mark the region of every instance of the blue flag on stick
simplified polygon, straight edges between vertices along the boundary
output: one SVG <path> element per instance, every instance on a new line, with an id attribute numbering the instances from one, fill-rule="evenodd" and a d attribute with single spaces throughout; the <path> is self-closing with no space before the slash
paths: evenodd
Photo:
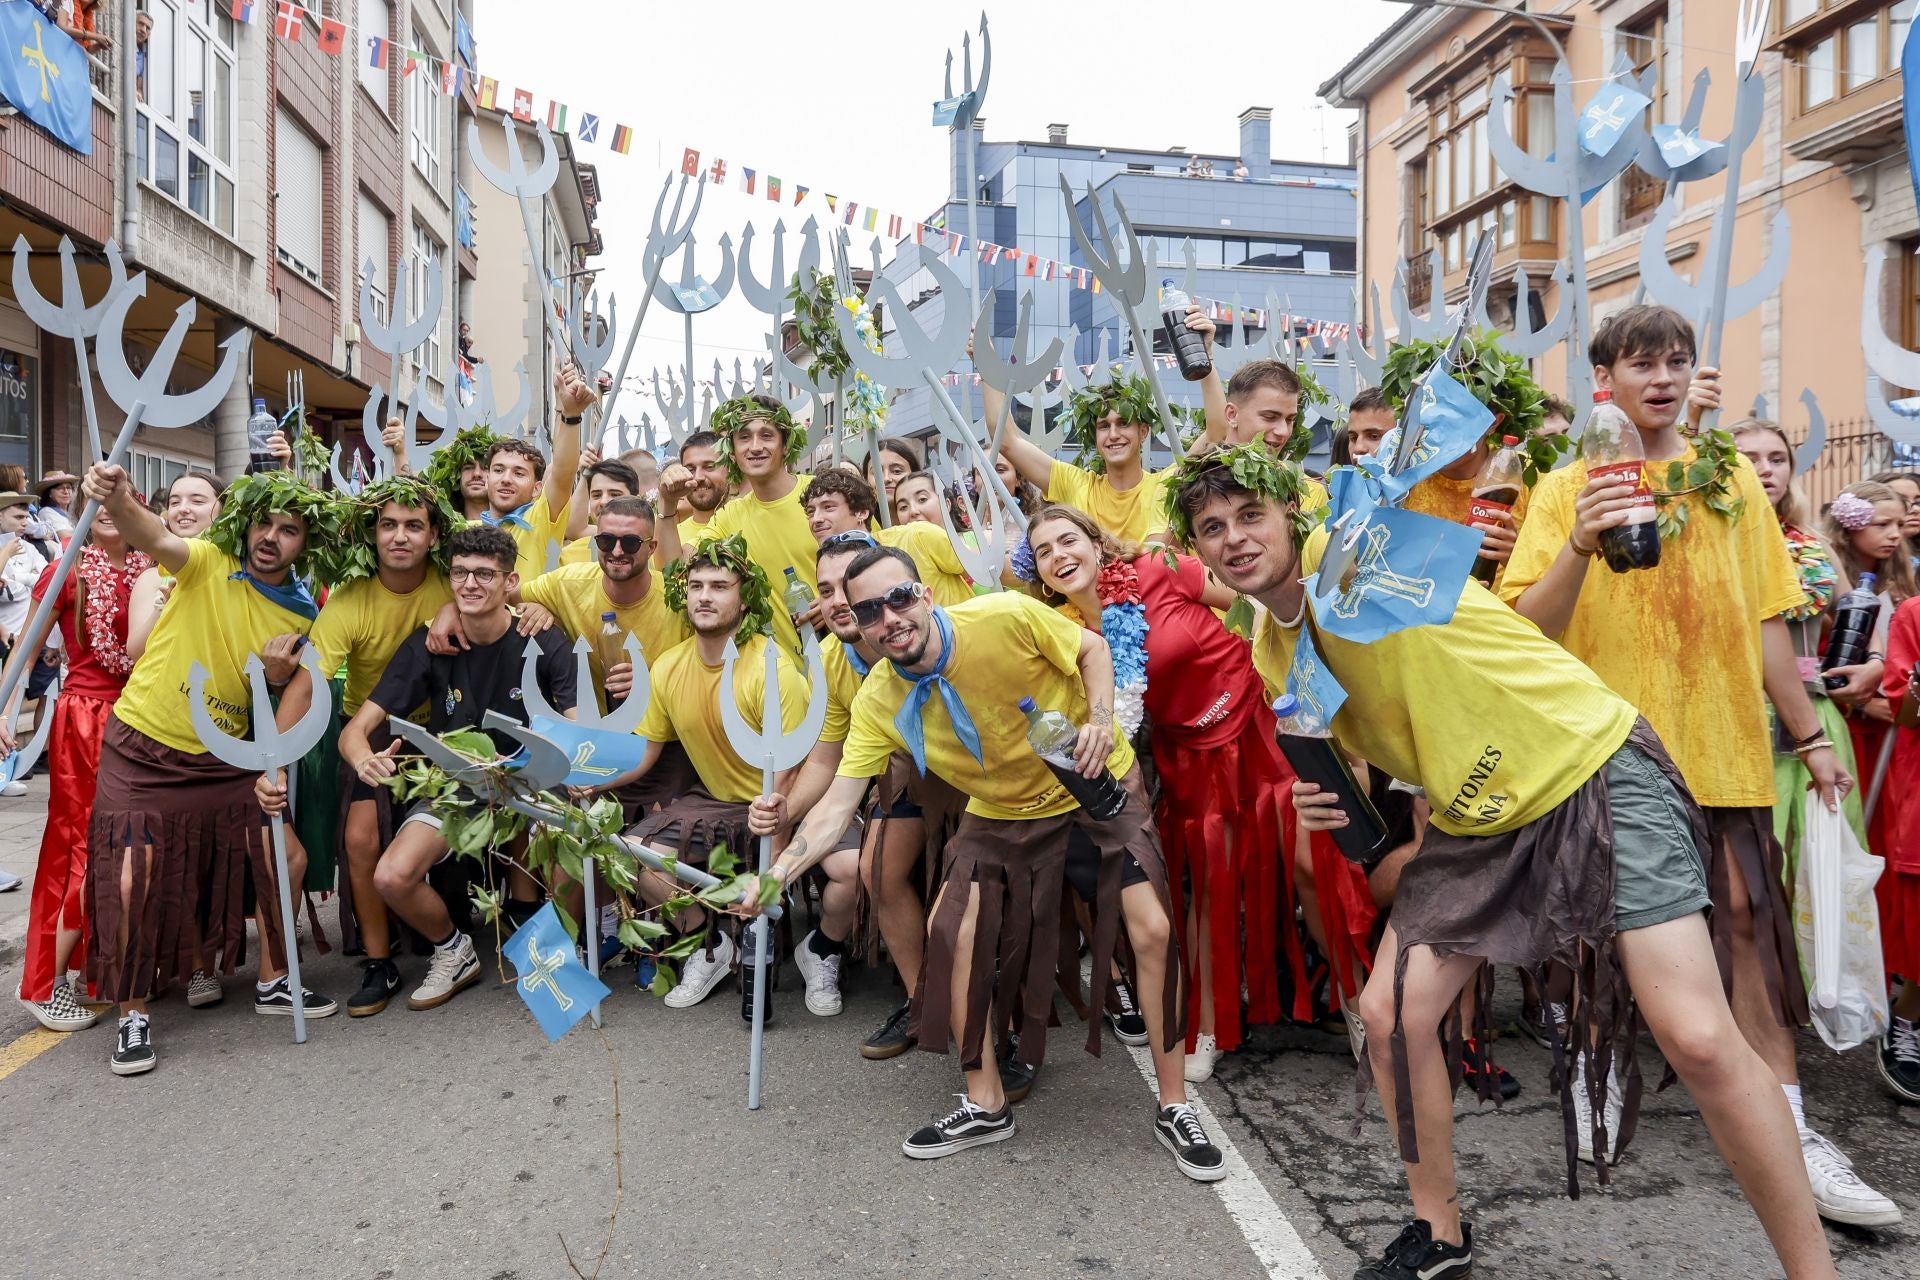
<path id="1" fill-rule="evenodd" d="M 556 744 L 568 755 L 572 768 L 565 782 L 571 786 L 593 786 L 602 785 L 638 767 L 648 745 L 647 740 L 630 733 L 591 729 L 574 721 L 538 716 L 531 721 L 532 730 Z"/>
<path id="2" fill-rule="evenodd" d="M 551 1042 L 557 1041 L 596 1004 L 610 995 L 610 990 L 581 965 L 573 943 L 550 901 L 506 942 L 502 951 L 518 972 L 515 988 Z"/>
<path id="3" fill-rule="evenodd" d="M 1443 367 L 1437 365 L 1421 378 L 1410 393 L 1417 407 L 1415 420 L 1422 430 L 1419 440 L 1405 467 L 1397 473 L 1385 473 L 1382 466 L 1378 480 L 1389 503 L 1398 503 L 1416 484 L 1463 457 L 1483 439 L 1493 422 L 1493 413 Z M 1377 460 L 1394 457 L 1399 447 L 1400 427 L 1388 432 L 1375 454 L 1361 461 L 1362 469 L 1374 474 Z"/>
<path id="4" fill-rule="evenodd" d="M 1453 616 L 1483 537 L 1480 530 L 1423 514 L 1384 507 L 1376 510 L 1357 536 L 1358 546 L 1350 583 L 1323 596 L 1318 593 L 1318 572 L 1308 580 L 1307 590 L 1316 623 L 1327 632 L 1354 643 L 1367 643 L 1412 627 L 1447 623 Z"/>
<path id="5" fill-rule="evenodd" d="M 21 114 L 82 155 L 92 154 L 92 102 L 88 59 L 78 44 L 46 19 L 34 4 L 4 3 L 0 5 L 0 96 L 17 108 Z"/>
<path id="6" fill-rule="evenodd" d="M 1285 692 L 1295 697 L 1302 707 L 1312 712 L 1330 732 L 1335 716 L 1347 699 L 1347 693 L 1328 668 L 1314 643 L 1312 630 L 1302 627 L 1299 632 L 1293 658 L 1286 681 Z"/>
<path id="7" fill-rule="evenodd" d="M 1651 105 L 1651 98 L 1629 85 L 1616 81 L 1603 86 L 1594 96 L 1580 117 L 1577 128 L 1581 149 L 1597 157 L 1603 157 L 1610 153 L 1622 138 L 1633 119 Z"/>

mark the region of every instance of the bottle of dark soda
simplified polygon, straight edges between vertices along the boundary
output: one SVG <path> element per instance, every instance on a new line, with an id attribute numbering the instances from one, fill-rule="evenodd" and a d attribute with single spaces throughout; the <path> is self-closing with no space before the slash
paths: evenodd
<path id="1" fill-rule="evenodd" d="M 1470 523 L 1497 523 L 1512 511 L 1524 487 L 1525 454 L 1518 448 L 1518 437 L 1507 435 L 1502 437 L 1501 447 L 1492 452 L 1475 483 L 1471 496 L 1469 518 Z M 1501 563 L 1482 555 L 1474 563 L 1471 574 L 1485 585 L 1492 587 Z"/>
<path id="2" fill-rule="evenodd" d="M 1590 478 L 1606 478 L 1635 486 L 1634 503 L 1626 522 L 1601 532 L 1597 550 L 1610 569 L 1617 573 L 1657 566 L 1661 555 L 1655 500 L 1646 480 L 1644 448 L 1638 431 L 1622 410 L 1612 403 L 1611 390 L 1603 389 L 1594 392 L 1594 405 L 1581 439 L 1581 454 Z"/>
<path id="3" fill-rule="evenodd" d="M 1080 730 L 1066 717 L 1056 710 L 1040 711 L 1032 697 L 1023 697 L 1018 704 L 1029 723 L 1028 738 L 1031 746 L 1064 787 L 1092 818 L 1101 822 L 1116 816 L 1125 806 L 1128 792 L 1110 770 L 1104 769 L 1093 779 L 1079 773 L 1072 754 Z"/>
<path id="4" fill-rule="evenodd" d="M 1193 304 L 1187 294 L 1176 286 L 1170 277 L 1162 280 L 1161 302 L 1163 326 L 1182 377 L 1188 381 L 1200 381 L 1213 371 L 1213 364 L 1207 351 L 1204 338 L 1187 327 L 1185 316 Z"/>
<path id="5" fill-rule="evenodd" d="M 1271 705 L 1277 720 L 1276 741 L 1298 778 L 1336 796 L 1349 824 L 1329 833 L 1347 860 L 1368 865 L 1385 855 L 1389 834 L 1386 824 L 1353 773 L 1346 758 L 1334 742 L 1329 729 L 1292 694 L 1284 694 Z"/>
<path id="6" fill-rule="evenodd" d="M 1874 589 L 1876 574 L 1862 573 L 1858 584 L 1836 602 L 1833 628 L 1820 664 L 1821 671 L 1830 671 L 1838 667 L 1858 665 L 1865 662 L 1880 609 L 1880 601 Z M 1828 689 L 1844 688 L 1846 677 L 1825 676 L 1823 680 Z"/>

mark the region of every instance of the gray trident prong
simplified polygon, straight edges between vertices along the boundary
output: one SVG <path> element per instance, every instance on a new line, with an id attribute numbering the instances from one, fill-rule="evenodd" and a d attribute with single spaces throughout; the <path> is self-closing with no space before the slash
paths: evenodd
<path id="1" fill-rule="evenodd" d="M 998 422 L 988 424 L 990 433 L 989 458 L 999 453 L 1009 424 L 1013 421 L 1013 405 L 1015 396 L 1043 386 L 1064 352 L 1064 342 L 1057 334 L 1037 356 L 1028 354 L 1028 346 L 1034 297 L 1030 288 L 1021 295 L 1010 360 L 1002 360 L 993 344 L 991 323 L 993 304 L 990 300 L 980 311 L 973 332 L 973 363 L 983 382 L 997 391 L 1003 400 Z"/>
<path id="2" fill-rule="evenodd" d="M 353 454 L 354 462 L 348 471 L 343 472 L 341 465 L 345 445 L 343 440 L 336 440 L 330 452 L 329 472 L 334 485 L 338 491 L 357 495 L 372 485 L 382 483 L 391 476 L 391 466 L 383 455 L 384 450 L 369 448 L 372 464 L 369 468 L 362 464 L 357 449 Z"/>
<path id="3" fill-rule="evenodd" d="M 690 232 L 683 237 L 681 283 L 677 286 L 669 286 L 662 280 L 656 280 L 651 295 L 667 308 L 683 317 L 684 371 L 687 393 L 686 403 L 687 425 L 692 426 L 691 414 L 698 383 L 694 362 L 693 318 L 717 307 L 730 294 L 735 277 L 735 258 L 730 234 L 723 232 L 718 242 L 722 252 L 721 266 L 716 281 L 710 282 L 695 272 L 697 242 Z"/>
<path id="4" fill-rule="evenodd" d="M 796 276 L 805 279 L 818 269 L 820 252 L 816 237 L 817 223 L 810 217 L 800 230 L 802 245 L 797 264 L 790 272 L 786 267 L 784 238 L 786 234 L 783 220 L 776 219 L 773 230 L 773 244 L 769 275 L 764 285 L 753 271 L 750 259 L 755 230 L 750 221 L 744 228 L 738 251 L 738 282 L 741 294 L 755 310 L 772 318 L 777 332 L 788 303 L 788 291 Z"/>
<path id="5" fill-rule="evenodd" d="M 427 269 L 426 297 L 422 301 L 418 316 L 410 323 L 405 320 L 408 309 L 408 271 L 397 269 L 393 279 L 388 323 L 377 320 L 373 290 L 374 263 L 369 257 L 362 265 L 360 292 L 360 324 L 367 343 L 397 359 L 422 345 L 435 330 L 443 308 L 443 281 L 438 261 L 429 261 Z"/>
<path id="6" fill-rule="evenodd" d="M 996 473 L 990 465 L 983 466 L 976 447 L 968 452 L 974 456 L 973 470 L 982 477 L 977 497 L 970 491 L 956 462 L 944 448 L 936 446 L 928 450 L 928 466 L 945 489 L 961 500 L 971 520 L 975 544 L 971 546 L 954 525 L 950 503 L 940 502 L 941 519 L 952 548 L 973 582 L 997 590 L 1014 540 L 1026 532 L 1026 520 L 1019 508 L 1002 502 Z"/>
<path id="7" fill-rule="evenodd" d="M 576 363 L 583 379 L 590 381 L 605 367 L 612 354 L 615 342 L 617 322 L 617 297 L 610 296 L 604 326 L 598 323 L 598 289 L 589 296 L 581 296 L 567 314 L 567 326 Z M 596 331 L 600 336 L 598 341 L 593 340 Z"/>
<path id="8" fill-rule="evenodd" d="M 878 385 L 900 388 L 918 380 L 937 388 L 944 398 L 944 387 L 939 386 L 939 375 L 952 367 L 964 355 L 971 326 L 957 304 L 965 289 L 959 276 L 923 246 L 911 246 L 920 268 L 931 274 L 943 300 L 939 328 L 931 335 L 921 326 L 918 316 L 904 304 L 892 282 L 883 276 L 873 280 L 868 296 L 877 291 L 893 302 L 891 313 L 897 325 L 894 336 L 906 354 L 902 357 L 891 357 L 868 349 L 858 333 L 853 316 L 843 308 L 836 308 L 835 320 L 848 355 L 855 367 Z M 835 241 L 836 258 L 844 254 L 843 242 Z M 907 261 L 904 254 L 897 262 Z"/>
<path id="9" fill-rule="evenodd" d="M 1886 333 L 1881 312 L 1882 282 L 1887 255 L 1885 248 L 1876 242 L 1865 254 L 1861 309 L 1860 334 L 1862 353 L 1869 370 L 1887 383 L 1903 387 L 1920 387 L 1920 353 L 1906 349 Z"/>
<path id="10" fill-rule="evenodd" d="M 1436 246 L 1431 250 L 1429 264 L 1429 311 L 1425 317 L 1416 316 L 1412 310 L 1405 263 L 1396 265 L 1393 285 L 1389 296 L 1401 342 L 1429 340 L 1447 332 L 1450 327 L 1445 305 L 1443 260 L 1440 249 Z"/>
<path id="11" fill-rule="evenodd" d="M 1556 263 L 1549 279 L 1559 285 L 1562 304 L 1554 316 L 1537 331 L 1533 328 L 1529 300 L 1532 295 L 1531 279 L 1524 266 L 1516 264 L 1514 275 L 1515 287 L 1512 329 L 1502 340 L 1502 347 L 1511 354 L 1530 360 L 1539 358 L 1564 339 L 1572 319 L 1566 303 L 1570 295 L 1569 274 L 1564 264 Z M 1484 298 L 1478 319 L 1484 328 L 1495 327 L 1486 319 Z"/>
<path id="12" fill-rule="evenodd" d="M 1242 366 L 1257 357 L 1246 339 L 1246 312 L 1240 296 L 1237 291 L 1232 298 L 1232 315 L 1228 326 L 1231 342 L 1216 341 L 1213 350 L 1213 361 L 1216 373 L 1224 383 Z"/>
<path id="13" fill-rule="evenodd" d="M 688 178 L 682 173 L 672 209 L 663 223 L 662 216 L 666 209 L 666 193 L 673 186 L 674 176 L 668 176 L 657 199 L 643 258 L 647 271 L 639 312 L 630 329 L 608 395 L 599 409 L 590 444 L 599 448 L 606 423 L 614 420 L 613 409 L 624 389 L 627 368 L 666 261 L 683 244 L 697 217 L 703 197 L 706 175 L 703 170 L 696 184 L 694 206 L 684 223 L 680 219 Z"/>
<path id="14" fill-rule="evenodd" d="M 534 122 L 542 160 L 531 172 L 527 169 L 513 116 L 502 116 L 507 166 L 503 169 L 491 162 L 484 149 L 477 119 L 468 121 L 467 149 L 476 167 L 491 185 L 515 198 L 529 251 L 529 264 L 540 284 L 543 317 L 557 347 L 568 352 L 577 367 L 578 359 L 553 302 L 550 279 L 542 264 L 545 260 L 541 239 L 534 227 L 533 205 L 553 187 L 558 175 L 558 154 L 550 130 L 543 120 Z"/>
<path id="15" fill-rule="evenodd" d="M 32 250 L 23 234 L 15 241 L 12 283 L 19 306 L 32 322 L 51 335 L 69 338 L 74 345 L 86 427 L 89 463 L 103 457 L 86 342 L 97 334 L 104 319 L 108 303 L 129 283 L 117 242 L 109 240 L 104 248 L 109 270 L 109 284 L 100 301 L 88 307 L 79 281 L 71 239 L 63 236 L 60 241 L 60 302 L 57 306 L 46 299 L 33 282 L 29 268 Z"/>
<path id="16" fill-rule="evenodd" d="M 739 710 L 734 673 L 740 656 L 733 637 L 728 639 L 724 653 L 718 699 L 724 731 L 735 753 L 748 764 L 759 764 L 762 774 L 762 795 L 773 793 L 775 775 L 804 761 L 817 742 L 824 723 L 827 700 L 824 668 L 817 636 L 809 626 L 803 633 L 809 693 L 806 713 L 793 730 L 785 731 L 779 676 L 780 646 L 769 638 L 763 644 L 765 666 L 760 730 L 749 725 Z M 747 1105 L 750 1110 L 759 1109 L 767 991 L 767 969 L 771 922 L 764 916 L 754 924 L 755 985 Z M 758 871 L 764 877 L 773 860 L 771 835 L 759 838 Z"/>
<path id="17" fill-rule="evenodd" d="M 1691 159 L 1675 166 L 1667 162 L 1650 132 L 1635 158 L 1635 165 L 1655 180 L 1669 184 L 1703 180 L 1724 171 L 1729 159 L 1726 147 L 1697 146 Z M 1704 68 L 1695 77 L 1679 128 L 1685 134 L 1696 135 L 1703 116 L 1706 94 L 1711 82 L 1710 72 Z M 1764 81 L 1759 87 L 1764 98 Z M 1745 92 L 1745 81 L 1740 91 Z"/>
<path id="18" fill-rule="evenodd" d="M 984 101 L 991 71 L 991 42 L 985 10 L 980 16 L 979 31 L 982 41 L 982 58 L 979 79 L 975 81 L 973 72 L 970 35 L 963 36 L 963 72 L 962 93 L 957 101 L 952 127 L 962 132 L 966 172 L 963 188 L 966 197 L 968 242 L 976 249 L 968 280 L 969 314 L 977 314 L 981 305 L 979 296 L 981 269 L 977 252 L 979 241 L 977 224 L 978 174 L 974 125 Z M 943 85 L 943 101 L 954 101 L 951 48 L 947 51 Z"/>
<path id="19" fill-rule="evenodd" d="M 220 728 L 205 704 L 205 685 L 210 673 L 196 660 L 188 674 L 189 718 L 200 741 L 214 757 L 236 769 L 266 774 L 293 767 L 323 738 L 333 721 L 330 691 L 317 649 L 310 644 L 302 647 L 300 660 L 308 675 L 312 695 L 310 705 L 300 719 L 285 732 L 278 729 L 264 666 L 258 654 L 249 655 L 245 668 L 251 691 L 252 738 L 234 737 Z M 271 839 L 279 894 L 281 934 L 294 1019 L 293 1043 L 300 1044 L 307 1041 L 302 981 L 282 813 L 270 814 Z M 262 938 L 262 952 L 270 951 L 269 940 Z"/>

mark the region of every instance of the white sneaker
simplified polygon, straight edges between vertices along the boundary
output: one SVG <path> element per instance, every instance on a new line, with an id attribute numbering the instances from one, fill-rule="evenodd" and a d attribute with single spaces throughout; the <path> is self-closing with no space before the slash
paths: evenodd
<path id="1" fill-rule="evenodd" d="M 1837 1223 L 1860 1226 L 1884 1226 L 1898 1223 L 1903 1215 L 1895 1203 L 1865 1184 L 1854 1171 L 1849 1160 L 1822 1135 L 1804 1127 L 1799 1129 L 1800 1145 L 1817 1210 L 1821 1217 Z"/>
<path id="2" fill-rule="evenodd" d="M 733 965 L 736 949 L 732 939 L 724 933 L 719 933 L 710 958 L 704 949 L 696 951 L 687 960 L 678 982 L 662 1000 L 667 1007 L 679 1009 L 692 1007 L 704 1000 L 725 977 Z"/>
<path id="3" fill-rule="evenodd" d="M 27 794 L 29 789 L 23 781 L 11 780 L 0 787 L 0 796 L 13 797 L 23 796 Z"/>
<path id="4" fill-rule="evenodd" d="M 223 1000 L 223 991 L 218 978 L 203 971 L 196 970 L 189 981 L 186 998 L 189 1007 L 199 1008 L 217 1004 Z"/>
<path id="5" fill-rule="evenodd" d="M 1593 1141 L 1593 1117 L 1587 1089 L 1584 1057 L 1575 1056 L 1573 1099 L 1579 1159 L 1589 1164 L 1597 1163 Z M 1608 1164 L 1618 1163 L 1616 1151 L 1624 1106 L 1624 1100 L 1617 1073 L 1617 1064 L 1610 1064 L 1604 1112 Z"/>
<path id="6" fill-rule="evenodd" d="M 1217 1062 L 1222 1054 L 1213 1035 L 1201 1032 L 1197 1037 L 1194 1050 L 1185 1056 L 1184 1079 L 1190 1083 L 1203 1083 L 1212 1077 Z"/>
<path id="7" fill-rule="evenodd" d="M 805 1003 L 808 1010 L 817 1016 L 835 1016 L 842 1012 L 843 1004 L 839 986 L 843 955 L 839 954 L 823 957 L 816 954 L 811 945 L 815 932 L 810 932 L 797 947 L 794 958 L 805 986 Z"/>
<path id="8" fill-rule="evenodd" d="M 462 990 L 478 982 L 482 974 L 481 964 L 470 937 L 461 934 L 452 947 L 435 947 L 430 958 L 426 977 L 407 1000 L 408 1008 L 415 1011 L 431 1009 L 446 1003 Z"/>
<path id="9" fill-rule="evenodd" d="M 20 889 L 24 882 L 20 877 L 0 868 L 0 893 L 10 892 Z"/>

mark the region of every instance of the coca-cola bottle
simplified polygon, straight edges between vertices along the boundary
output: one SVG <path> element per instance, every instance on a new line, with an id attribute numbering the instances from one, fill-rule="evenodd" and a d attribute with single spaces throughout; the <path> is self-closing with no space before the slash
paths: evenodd
<path id="1" fill-rule="evenodd" d="M 1329 833 L 1346 859 L 1366 866 L 1384 856 L 1389 836 L 1387 825 L 1356 778 L 1346 758 L 1332 738 L 1329 728 L 1292 694 L 1283 694 L 1273 702 L 1277 743 L 1298 778 L 1336 796 L 1349 823 Z"/>
<path id="2" fill-rule="evenodd" d="M 1170 347 L 1175 357 L 1182 377 L 1188 381 L 1201 381 L 1213 370 L 1213 363 L 1207 351 L 1204 338 L 1187 326 L 1185 316 L 1193 304 L 1187 294 L 1176 286 L 1170 277 L 1162 281 L 1162 319 Z"/>
<path id="3" fill-rule="evenodd" d="M 1634 503 L 1625 522 L 1600 532 L 1597 550 L 1610 569 L 1617 573 L 1657 566 L 1661 556 L 1655 500 L 1646 482 L 1644 449 L 1638 429 L 1612 401 L 1611 390 L 1603 389 L 1594 392 L 1594 405 L 1581 439 L 1581 453 L 1590 479 L 1603 478 L 1634 486 Z"/>
<path id="4" fill-rule="evenodd" d="M 1862 573 L 1858 584 L 1836 602 L 1833 629 L 1820 665 L 1822 672 L 1845 666 L 1864 664 L 1881 606 L 1875 590 L 1876 574 Z M 1845 677 L 1826 676 L 1823 681 L 1828 689 L 1843 688 L 1847 682 Z"/>
<path id="5" fill-rule="evenodd" d="M 1514 435 L 1502 436 L 1501 447 L 1492 452 L 1475 483 L 1471 496 L 1469 522 L 1498 524 L 1510 513 L 1524 487 L 1525 453 L 1518 448 L 1519 440 Z M 1472 570 L 1473 576 L 1491 588 L 1501 563 L 1482 554 L 1476 558 Z"/>

